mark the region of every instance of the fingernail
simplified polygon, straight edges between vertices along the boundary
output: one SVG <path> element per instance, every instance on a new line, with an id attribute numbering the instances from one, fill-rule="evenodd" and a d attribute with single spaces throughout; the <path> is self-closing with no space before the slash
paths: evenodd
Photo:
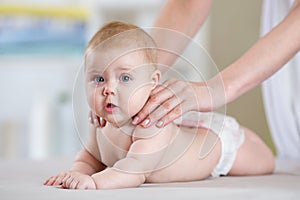
<path id="1" fill-rule="evenodd" d="M 93 118 L 89 117 L 89 122 L 92 123 L 92 119 Z"/>
<path id="2" fill-rule="evenodd" d="M 151 119 L 146 119 L 145 121 L 144 119 L 143 126 L 146 127 L 147 127 L 148 124 L 149 126 L 150 120 Z"/>
<path id="3" fill-rule="evenodd" d="M 136 125 L 137 123 L 138 125 L 139 117 L 135 117 L 133 121 L 132 120 L 132 124 Z"/>
<path id="4" fill-rule="evenodd" d="M 156 124 L 157 127 L 159 128 L 163 127 L 164 123 L 162 120 L 159 120 Z"/>

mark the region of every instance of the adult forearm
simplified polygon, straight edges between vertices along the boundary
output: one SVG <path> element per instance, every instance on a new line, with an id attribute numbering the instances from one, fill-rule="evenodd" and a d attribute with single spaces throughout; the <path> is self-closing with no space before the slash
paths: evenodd
<path id="1" fill-rule="evenodd" d="M 202 25 L 207 17 L 211 6 L 211 0 L 169 0 L 160 12 L 154 24 L 154 27 L 157 27 L 170 30 L 171 31 L 166 31 L 154 30 L 152 35 L 154 38 L 159 48 L 166 49 L 174 52 L 181 53 L 188 44 L 190 42 L 189 37 L 193 37 L 197 33 L 199 29 Z M 177 57 L 176 55 L 172 55 L 168 53 L 164 52 L 159 52 L 158 63 L 164 64 L 170 66 L 173 64 Z M 187 37 L 179 35 L 181 34 L 188 36 Z M 172 30 L 177 31 L 172 33 L 171 29 Z"/>
<path id="2" fill-rule="evenodd" d="M 290 12 L 284 20 L 271 31 L 263 37 L 243 55 L 239 59 L 224 70 L 220 74 L 224 82 L 224 87 L 226 96 L 226 100 L 225 104 L 234 100 L 243 94 L 252 89 L 274 74 L 276 72 L 296 54 L 300 49 L 300 6 L 298 3 Z"/>

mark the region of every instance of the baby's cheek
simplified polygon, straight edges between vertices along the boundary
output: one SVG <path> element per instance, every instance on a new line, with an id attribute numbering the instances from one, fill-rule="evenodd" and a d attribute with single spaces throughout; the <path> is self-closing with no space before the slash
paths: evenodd
<path id="1" fill-rule="evenodd" d="M 87 101 L 90 107 L 91 105 L 92 96 L 94 96 L 93 92 L 94 94 L 94 92 L 91 86 L 87 84 L 85 86 L 85 92 Z"/>
<path id="2" fill-rule="evenodd" d="M 96 92 L 87 92 L 87 100 L 91 110 L 93 110 L 95 112 L 97 107 L 99 107 L 100 98 L 99 95 L 98 96 Z"/>
<path id="3" fill-rule="evenodd" d="M 92 108 L 94 106 L 92 106 L 94 103 L 94 97 L 93 99 L 94 94 L 91 92 L 87 91 L 86 93 L 87 101 L 90 107 Z"/>
<path id="4" fill-rule="evenodd" d="M 137 114 L 143 107 L 147 101 L 149 97 L 150 93 L 149 93 L 142 91 L 136 91 L 136 92 L 132 94 L 129 98 L 128 103 L 128 112 L 130 116 L 133 116 Z"/>

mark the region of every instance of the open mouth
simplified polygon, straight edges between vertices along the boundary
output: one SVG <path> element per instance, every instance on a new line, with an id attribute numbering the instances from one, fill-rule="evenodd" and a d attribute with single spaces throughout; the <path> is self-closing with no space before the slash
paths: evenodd
<path id="1" fill-rule="evenodd" d="M 117 106 L 111 103 L 107 103 L 106 107 L 111 108 L 113 108 Z"/>
<path id="2" fill-rule="evenodd" d="M 117 107 L 117 106 L 111 103 L 107 103 L 105 106 L 105 111 L 110 113 L 114 111 Z"/>

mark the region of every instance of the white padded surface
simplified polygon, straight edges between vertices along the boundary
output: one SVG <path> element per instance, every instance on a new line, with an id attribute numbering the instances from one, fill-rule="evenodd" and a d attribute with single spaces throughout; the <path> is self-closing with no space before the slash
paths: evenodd
<path id="1" fill-rule="evenodd" d="M 95 199 L 99 200 L 112 199 L 116 200 L 121 199 L 155 200 L 162 199 L 168 199 L 172 200 L 179 199 L 195 199 L 199 200 L 204 199 L 229 199 L 233 200 L 238 199 L 273 199 L 300 199 L 300 161 L 287 161 L 277 160 L 276 165 L 276 171 L 273 175 L 259 176 L 237 177 L 224 177 L 193 182 L 157 184 L 145 184 L 137 188 L 111 190 L 85 191 L 60 189 L 55 187 L 47 187 L 42 184 L 45 179 L 60 172 L 68 169 L 72 163 L 72 159 L 60 159 L 51 159 L 43 161 L 17 160 L 12 160 L 8 161 L 0 160 L 0 199 L 5 200 L 9 199 L 13 200 L 18 199 L 54 199 L 58 200 L 79 199 Z"/>

